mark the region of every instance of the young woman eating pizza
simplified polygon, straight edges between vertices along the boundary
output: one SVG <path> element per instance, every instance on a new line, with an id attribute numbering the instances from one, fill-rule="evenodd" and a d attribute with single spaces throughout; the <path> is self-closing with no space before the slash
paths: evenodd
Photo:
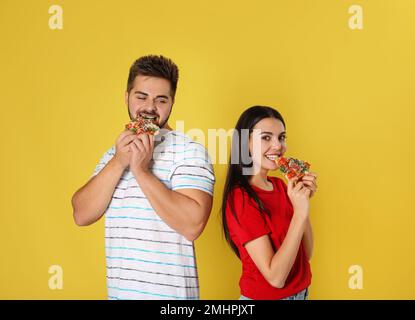
<path id="1" fill-rule="evenodd" d="M 295 300 L 308 299 L 308 290 L 312 276 L 309 262 L 313 249 L 313 238 L 309 215 L 309 202 L 317 188 L 316 181 L 317 175 L 311 172 L 288 179 L 288 186 L 282 179 L 268 176 L 269 171 L 278 169 L 278 159 L 283 156 L 287 149 L 286 142 L 286 125 L 280 113 L 273 108 L 260 106 L 255 106 L 248 109 L 242 114 L 237 122 L 232 143 L 232 155 L 227 174 L 222 203 L 222 216 L 223 228 L 226 239 L 242 263 L 242 274 L 240 280 L 241 299 L 269 300 L 284 299 Z M 247 162 L 247 155 L 243 153 L 249 153 Z"/>

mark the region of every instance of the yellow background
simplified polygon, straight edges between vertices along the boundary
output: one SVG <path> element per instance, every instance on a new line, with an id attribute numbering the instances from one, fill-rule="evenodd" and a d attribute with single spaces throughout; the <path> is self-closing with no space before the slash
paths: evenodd
<path id="1" fill-rule="evenodd" d="M 415 299 L 414 169 L 415 67 L 415 0 L 326 1 L 92 1 L 0 0 L 0 34 L 1 142 L 0 299 L 106 299 L 106 291 L 103 219 L 91 227 L 79 228 L 73 223 L 70 200 L 73 192 L 88 180 L 101 156 L 113 143 L 128 119 L 123 99 L 129 67 L 136 58 L 150 53 L 167 55 L 180 67 L 180 81 L 171 120 L 173 126 L 177 120 L 185 120 L 185 129 L 232 128 L 243 110 L 254 104 L 272 105 L 284 115 L 287 125 L 289 155 L 308 160 L 319 175 L 319 189 L 312 201 L 312 221 L 315 237 L 315 252 L 312 262 L 313 278 L 310 299 Z M 217 164 L 215 168 L 217 177 L 213 210 L 208 226 L 196 243 L 202 299 L 235 299 L 239 297 L 240 264 L 222 238 L 219 211 L 226 166 Z M 355 3 L 363 6 L 364 30 L 350 30 L 348 8 Z M 49 30 L 49 7 L 55 3 L 63 7 L 63 30 Z M 356 264 L 363 267 L 363 290 L 352 290 L 348 287 L 349 267 Z M 50 290 L 48 268 L 56 264 L 63 267 L 63 290 Z"/>

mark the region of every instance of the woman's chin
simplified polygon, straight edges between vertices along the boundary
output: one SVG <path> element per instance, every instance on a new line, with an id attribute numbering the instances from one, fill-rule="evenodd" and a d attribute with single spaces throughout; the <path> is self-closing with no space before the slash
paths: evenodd
<path id="1" fill-rule="evenodd" d="M 269 171 L 271 171 L 275 170 L 279 167 L 271 165 L 267 165 L 263 164 L 261 167 L 261 169 Z"/>
<path id="2" fill-rule="evenodd" d="M 274 170 L 278 169 L 278 165 L 273 161 L 266 159 L 264 159 L 262 164 L 262 168 L 268 170 Z"/>

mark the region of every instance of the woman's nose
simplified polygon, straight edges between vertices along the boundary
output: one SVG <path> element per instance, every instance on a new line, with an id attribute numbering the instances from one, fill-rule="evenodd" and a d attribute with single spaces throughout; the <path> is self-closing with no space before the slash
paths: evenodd
<path id="1" fill-rule="evenodd" d="M 272 144 L 272 148 L 274 148 L 278 150 L 281 148 L 281 144 L 279 140 L 280 139 L 273 139 Z"/>

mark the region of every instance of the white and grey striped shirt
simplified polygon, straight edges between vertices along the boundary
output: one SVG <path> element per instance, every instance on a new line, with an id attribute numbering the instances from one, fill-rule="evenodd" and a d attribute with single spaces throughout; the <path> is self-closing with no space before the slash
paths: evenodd
<path id="1" fill-rule="evenodd" d="M 146 198 L 132 173 L 127 169 L 123 174 L 116 188 L 111 201 L 105 213 L 105 226 L 108 299 L 199 299 L 199 287 L 194 245 L 170 227 L 159 217 Z M 151 172 L 171 190 L 186 189 L 198 189 L 213 195 L 213 191 L 215 180 L 213 168 L 208 153 L 204 147 L 178 131 L 169 131 L 161 136 L 163 140 L 156 144 L 150 166 Z M 93 175 L 97 175 L 115 154 L 115 145 L 104 154 Z"/>

